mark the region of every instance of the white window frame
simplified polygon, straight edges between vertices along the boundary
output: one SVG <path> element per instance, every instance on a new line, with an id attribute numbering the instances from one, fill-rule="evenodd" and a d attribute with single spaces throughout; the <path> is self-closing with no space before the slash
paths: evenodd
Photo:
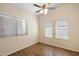
<path id="1" fill-rule="evenodd" d="M 44 29 L 44 37 L 47 38 L 53 38 L 53 27 L 51 26 L 45 26 Z M 47 27 L 49 30 L 49 32 L 45 32 L 46 30 Z M 46 35 L 46 33 L 47 33 L 47 34 Z"/>
<path id="2" fill-rule="evenodd" d="M 69 26 L 69 21 L 68 20 L 65 20 L 63 19 L 63 20 L 57 20 L 55 21 L 55 38 L 58 38 L 58 39 L 64 39 L 64 40 L 68 40 L 69 39 L 69 31 L 71 30 L 69 28 L 71 27 Z M 56 32 L 57 32 L 56 28 L 58 27 L 56 26 L 57 24 L 56 25 L 57 21 L 61 21 L 61 23 L 62 23 L 62 21 L 66 21 L 67 22 L 67 26 L 66 25 L 62 25 L 66 23 L 61 24 L 60 26 L 58 25 L 60 29 L 60 31 L 58 32 L 58 36 Z M 64 29 L 61 29 L 64 28 L 64 26 L 66 26 L 67 28 Z M 64 31 L 67 31 L 67 32 L 64 32 Z M 61 30 L 62 30 L 62 33 Z M 68 27 L 67 26 L 68 26 Z"/>

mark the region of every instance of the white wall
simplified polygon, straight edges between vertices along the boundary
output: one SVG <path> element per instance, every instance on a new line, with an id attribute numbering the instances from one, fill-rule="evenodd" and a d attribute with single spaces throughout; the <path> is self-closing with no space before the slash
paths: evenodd
<path id="1" fill-rule="evenodd" d="M 9 4 L 0 4 L 0 11 L 7 13 L 7 14 L 21 17 L 26 20 L 27 20 L 28 26 L 28 35 L 19 36 L 9 37 L 0 38 L 0 55 L 7 55 L 11 54 L 11 53 L 21 49 L 29 46 L 34 44 L 38 42 L 46 43 L 47 44 L 56 46 L 61 47 L 63 48 L 72 50 L 77 51 L 79 52 L 79 32 L 78 34 L 79 30 L 79 26 L 78 28 L 79 22 L 79 4 L 65 4 L 59 7 L 55 10 L 52 12 L 48 12 L 50 13 L 46 16 L 41 15 L 38 20 L 38 23 L 37 21 L 37 17 L 33 14 L 20 8 L 14 6 Z M 63 17 L 61 16 L 66 17 L 68 17 L 71 25 L 71 27 L 72 31 L 71 29 L 69 40 L 56 39 L 56 38 L 49 39 L 44 37 L 43 34 L 42 27 L 40 27 L 40 21 L 44 19 L 42 18 L 49 17 L 52 19 L 52 23 L 59 17 Z M 39 26 L 38 24 L 39 22 Z M 39 31 L 39 35 L 38 33 Z"/>
<path id="2" fill-rule="evenodd" d="M 39 35 L 38 33 L 39 37 L 39 42 L 45 43 L 51 45 L 64 48 L 67 49 L 79 52 L 79 4 L 75 4 L 71 3 L 73 4 L 64 4 L 60 6 L 56 9 L 52 11 L 51 11 L 46 15 L 40 15 L 39 18 L 38 22 L 39 24 L 38 28 L 39 30 L 38 29 Z M 45 22 L 45 18 L 47 18 L 47 17 L 51 19 L 53 24 L 55 23 L 56 19 L 65 17 L 66 18 L 68 19 L 70 28 L 69 37 L 69 39 L 68 40 L 58 39 L 54 37 L 52 38 L 45 38 L 43 34 L 44 34 L 42 29 L 44 29 L 40 26 L 43 19 Z"/>
<path id="3" fill-rule="evenodd" d="M 11 15 L 17 16 L 22 18 L 26 20 L 27 20 L 28 31 L 28 35 L 16 36 L 12 37 L 8 37 L 0 38 L 0 55 L 8 55 L 16 51 L 24 48 L 34 44 L 38 42 L 37 38 L 38 34 L 37 35 L 38 31 L 37 18 L 37 17 L 28 11 L 26 11 L 22 9 L 9 4 L 0 4 L 0 11 L 8 14 Z"/>

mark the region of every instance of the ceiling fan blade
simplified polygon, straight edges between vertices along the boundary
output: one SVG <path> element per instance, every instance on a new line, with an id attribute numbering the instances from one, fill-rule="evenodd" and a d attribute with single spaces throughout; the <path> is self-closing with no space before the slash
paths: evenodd
<path id="1" fill-rule="evenodd" d="M 48 9 L 55 9 L 57 8 L 48 7 Z"/>
<path id="2" fill-rule="evenodd" d="M 32 4 L 35 6 L 41 8 L 41 6 L 36 4 Z"/>
<path id="3" fill-rule="evenodd" d="M 35 12 L 36 13 L 37 13 L 41 11 L 41 9 Z"/>

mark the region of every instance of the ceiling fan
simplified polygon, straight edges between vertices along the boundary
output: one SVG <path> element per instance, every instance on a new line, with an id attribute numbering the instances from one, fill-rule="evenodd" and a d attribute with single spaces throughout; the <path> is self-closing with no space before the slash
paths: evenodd
<path id="1" fill-rule="evenodd" d="M 51 3 L 46 3 L 41 5 L 35 4 L 32 5 L 41 9 L 35 12 L 36 13 L 40 13 L 38 12 L 42 13 L 47 14 L 49 8 L 50 9 L 56 9 L 54 7 L 50 7 Z"/>

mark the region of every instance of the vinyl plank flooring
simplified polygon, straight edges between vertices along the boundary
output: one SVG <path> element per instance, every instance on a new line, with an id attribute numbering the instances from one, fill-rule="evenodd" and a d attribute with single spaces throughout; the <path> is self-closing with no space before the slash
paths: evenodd
<path id="1" fill-rule="evenodd" d="M 61 48 L 53 46 L 52 46 L 45 44 L 41 43 L 37 43 L 37 44 L 31 46 L 23 49 L 14 53 L 9 55 L 10 56 L 79 56 L 79 53 L 77 52 L 72 51 Z"/>

